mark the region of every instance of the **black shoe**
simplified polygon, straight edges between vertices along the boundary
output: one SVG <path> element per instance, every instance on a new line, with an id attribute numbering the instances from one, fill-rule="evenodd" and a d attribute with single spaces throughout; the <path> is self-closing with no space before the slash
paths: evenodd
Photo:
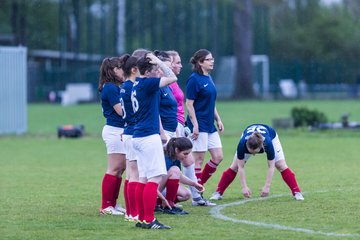
<path id="1" fill-rule="evenodd" d="M 147 229 L 171 229 L 171 227 L 163 224 L 157 221 L 159 220 L 155 219 L 150 223 L 143 222 L 145 223 L 143 223 L 142 228 Z"/>
<path id="2" fill-rule="evenodd" d="M 158 205 L 156 205 L 155 208 L 154 212 L 164 212 L 164 208 L 162 206 Z"/>
<path id="3" fill-rule="evenodd" d="M 178 207 L 172 207 L 172 210 L 176 212 L 176 214 L 183 215 L 185 215 L 189 213 L 185 211 L 182 209 L 183 208 Z"/>
<path id="4" fill-rule="evenodd" d="M 137 223 L 136 221 L 135 227 L 143 228 L 143 224 L 145 224 L 139 221 Z"/>

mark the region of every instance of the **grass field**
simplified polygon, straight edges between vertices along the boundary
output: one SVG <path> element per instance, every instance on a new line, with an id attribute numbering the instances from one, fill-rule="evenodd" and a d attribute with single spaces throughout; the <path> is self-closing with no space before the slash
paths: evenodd
<path id="1" fill-rule="evenodd" d="M 133 224 L 125 222 L 122 217 L 98 216 L 101 197 L 101 180 L 106 167 L 105 147 L 101 137 L 101 132 L 104 122 L 99 104 L 88 104 L 66 107 L 55 105 L 35 104 L 28 107 L 29 122 L 27 135 L 21 136 L 0 136 L 0 200 L 2 204 L 1 210 L 0 233 L 1 239 L 142 239 L 251 239 L 360 239 L 360 174 L 359 157 L 360 131 L 341 130 L 318 132 L 311 132 L 306 129 L 278 130 L 288 164 L 296 174 L 300 186 L 304 194 L 305 201 L 297 202 L 293 200 L 278 171 L 274 175 L 270 197 L 262 199 L 257 197 L 265 180 L 266 168 L 265 156 L 254 156 L 246 166 L 248 183 L 254 195 L 251 201 L 243 201 L 238 177 L 225 193 L 223 198 L 215 208 L 190 206 L 189 202 L 183 203 L 184 207 L 190 214 L 186 216 L 157 215 L 160 221 L 173 227 L 168 231 L 161 231 L 136 229 Z M 204 196 L 209 197 L 214 190 L 223 170 L 229 167 L 242 130 L 248 124 L 258 122 L 270 124 L 273 118 L 290 117 L 290 108 L 303 106 L 324 112 L 331 121 L 339 121 L 342 113 L 350 113 L 350 121 L 360 121 L 360 103 L 356 101 L 304 101 L 270 102 L 220 102 L 217 106 L 225 126 L 225 132 L 222 136 L 224 159 L 217 171 L 205 186 L 207 190 Z M 56 130 L 58 126 L 65 124 L 85 124 L 86 137 L 79 139 L 57 139 Z"/>

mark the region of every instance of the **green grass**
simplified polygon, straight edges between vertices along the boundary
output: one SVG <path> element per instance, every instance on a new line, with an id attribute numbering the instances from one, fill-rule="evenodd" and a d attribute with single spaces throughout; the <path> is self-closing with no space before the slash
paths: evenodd
<path id="1" fill-rule="evenodd" d="M 207 207 L 192 207 L 189 202 L 184 202 L 184 207 L 190 214 L 186 216 L 157 215 L 160 221 L 174 227 L 169 231 L 149 231 L 135 228 L 132 224 L 125 222 L 119 217 L 103 217 L 98 215 L 101 197 L 101 180 L 106 167 L 105 147 L 101 137 L 101 132 L 104 122 L 99 104 L 87 104 L 68 107 L 35 104 L 29 106 L 29 132 L 23 136 L 0 136 L 0 199 L 2 206 L 0 213 L 0 239 L 175 239 L 360 239 L 359 223 L 360 219 L 359 156 L 360 131 L 338 131 L 310 132 L 305 129 L 287 130 L 278 130 L 285 153 L 288 165 L 292 168 L 304 193 L 305 202 L 297 202 L 293 200 L 279 173 L 275 172 L 270 196 L 281 196 L 258 201 L 254 201 L 224 208 L 221 213 L 236 220 L 245 220 L 314 230 L 328 233 L 353 234 L 349 237 L 330 236 L 266 228 L 223 220 L 212 217 Z M 343 113 L 351 113 L 350 121 L 360 121 L 360 104 L 355 101 L 329 101 L 273 102 L 220 102 L 217 106 L 225 126 L 225 132 L 222 136 L 224 159 L 218 170 L 206 185 L 205 196 L 209 197 L 215 188 L 223 170 L 230 166 L 241 132 L 246 125 L 255 122 L 271 123 L 272 118 L 289 117 L 291 108 L 295 106 L 304 106 L 324 112 L 331 121 L 338 121 Z M 246 166 L 248 183 L 256 199 L 264 182 L 267 167 L 265 156 L 254 156 Z M 56 139 L 56 127 L 65 124 L 85 124 L 86 136 L 80 139 Z M 238 177 L 224 194 L 224 199 L 218 204 L 227 204 L 243 200 Z"/>

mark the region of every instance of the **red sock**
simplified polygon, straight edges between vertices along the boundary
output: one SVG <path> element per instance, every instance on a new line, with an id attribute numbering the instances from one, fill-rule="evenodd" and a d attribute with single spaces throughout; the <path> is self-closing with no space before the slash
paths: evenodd
<path id="1" fill-rule="evenodd" d="M 281 172 L 281 174 L 283 179 L 288 186 L 292 192 L 293 196 L 295 193 L 296 192 L 301 192 L 301 191 L 298 185 L 296 180 L 295 175 L 291 170 L 292 169 L 288 168 Z"/>
<path id="2" fill-rule="evenodd" d="M 122 180 L 121 176 L 119 179 L 117 176 L 116 183 L 116 187 L 115 185 L 113 200 L 114 198 L 113 203 L 113 207 L 117 206 L 116 205 L 119 194 L 122 181 Z"/>
<path id="3" fill-rule="evenodd" d="M 126 213 L 128 216 L 130 212 L 128 212 L 128 209 L 130 209 L 129 206 L 128 191 L 128 186 L 129 180 L 127 179 L 125 179 L 124 184 L 123 194 L 124 198 Z"/>
<path id="4" fill-rule="evenodd" d="M 136 187 L 135 195 L 136 199 L 136 203 L 138 215 L 139 216 L 138 220 L 143 221 L 144 219 L 144 208 L 143 199 L 143 195 L 145 184 L 139 182 Z"/>
<path id="5" fill-rule="evenodd" d="M 143 192 L 143 196 L 144 216 L 144 220 L 147 222 L 151 222 L 153 221 L 155 217 L 154 214 L 154 210 L 156 205 L 157 193 L 158 184 L 154 182 L 147 182 L 147 183 L 144 188 Z"/>
<path id="6" fill-rule="evenodd" d="M 159 198 L 157 198 L 156 205 L 161 206 L 162 204 L 162 200 Z"/>
<path id="7" fill-rule="evenodd" d="M 205 166 L 202 172 L 201 180 L 202 184 L 205 184 L 212 175 L 216 170 L 217 168 L 217 164 L 215 163 L 211 160 L 209 160 L 209 161 Z"/>
<path id="8" fill-rule="evenodd" d="M 237 173 L 233 170 L 230 168 L 228 168 L 228 169 L 224 171 L 220 180 L 217 187 L 216 192 L 218 192 L 222 195 L 230 184 L 232 183 L 235 178 Z"/>
<path id="9" fill-rule="evenodd" d="M 104 209 L 110 206 L 113 206 L 114 202 L 114 194 L 116 186 L 117 181 L 117 177 L 109 174 L 105 174 L 103 178 L 102 185 L 102 209 Z"/>
<path id="10" fill-rule="evenodd" d="M 201 180 L 202 176 L 202 172 L 201 168 L 196 168 L 195 166 L 194 171 L 195 169 L 195 175 L 199 184 L 202 184 Z"/>
<path id="11" fill-rule="evenodd" d="M 165 198 L 167 199 L 170 206 L 173 207 L 176 200 L 178 188 L 179 188 L 179 179 L 168 179 L 166 185 L 166 196 Z"/>
<path id="12" fill-rule="evenodd" d="M 129 182 L 128 185 L 127 191 L 128 201 L 128 205 L 126 206 L 127 214 L 132 216 L 133 217 L 137 216 L 138 215 L 136 203 L 136 189 L 138 182 Z M 129 207 L 129 211 L 128 209 Z"/>

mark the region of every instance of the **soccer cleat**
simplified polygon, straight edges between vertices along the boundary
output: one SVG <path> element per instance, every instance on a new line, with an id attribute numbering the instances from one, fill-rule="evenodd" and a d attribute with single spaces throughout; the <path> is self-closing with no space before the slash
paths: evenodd
<path id="1" fill-rule="evenodd" d="M 218 192 L 217 192 L 213 193 L 213 194 L 210 198 L 210 200 L 221 200 L 223 198 L 221 194 Z"/>
<path id="2" fill-rule="evenodd" d="M 155 218 L 152 222 L 148 223 L 144 221 L 142 225 L 142 228 L 147 229 L 171 229 L 171 227 L 163 224 L 161 223 Z"/>
<path id="3" fill-rule="evenodd" d="M 156 205 L 155 208 L 154 212 L 164 212 L 164 208 L 162 206 L 158 205 Z"/>
<path id="4" fill-rule="evenodd" d="M 216 206 L 216 203 L 213 203 L 203 198 L 198 198 L 200 199 L 193 199 L 192 204 L 194 206 Z"/>
<path id="5" fill-rule="evenodd" d="M 295 192 L 294 196 L 295 200 L 299 201 L 303 201 L 304 199 L 303 194 L 302 196 L 301 192 Z"/>
<path id="6" fill-rule="evenodd" d="M 115 208 L 116 210 L 125 214 L 126 213 L 126 209 L 121 207 L 121 205 L 120 204 L 116 204 Z"/>
<path id="7" fill-rule="evenodd" d="M 135 225 L 135 227 L 142 228 L 143 228 L 144 223 L 143 222 L 138 220 Z"/>
<path id="8" fill-rule="evenodd" d="M 104 209 L 102 209 L 98 212 L 102 215 L 108 215 L 121 216 L 125 214 L 115 209 L 114 207 L 110 206 Z"/>
<path id="9" fill-rule="evenodd" d="M 185 215 L 189 213 L 180 208 L 174 206 L 174 207 L 171 208 L 171 209 L 167 207 L 163 208 L 164 211 L 162 212 L 165 214 L 182 215 Z"/>

